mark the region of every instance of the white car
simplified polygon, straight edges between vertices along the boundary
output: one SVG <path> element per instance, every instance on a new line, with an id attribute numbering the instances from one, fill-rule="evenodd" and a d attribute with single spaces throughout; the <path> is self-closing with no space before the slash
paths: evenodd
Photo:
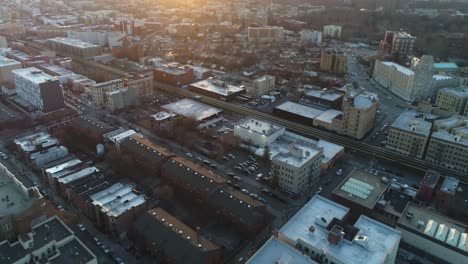
<path id="1" fill-rule="evenodd" d="M 85 231 L 86 229 L 86 227 L 82 224 L 78 224 L 78 229 L 81 231 Z"/>
<path id="2" fill-rule="evenodd" d="M 249 195 L 249 191 L 246 189 L 242 189 L 241 192 L 245 194 Z"/>
<path id="3" fill-rule="evenodd" d="M 338 176 L 342 174 L 343 170 L 341 169 L 340 169 L 336 171 L 336 175 Z"/>

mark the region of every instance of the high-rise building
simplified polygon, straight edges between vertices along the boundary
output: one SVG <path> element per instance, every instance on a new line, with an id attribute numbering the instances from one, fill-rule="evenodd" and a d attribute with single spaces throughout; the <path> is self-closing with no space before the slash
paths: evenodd
<path id="1" fill-rule="evenodd" d="M 64 100 L 62 87 L 59 82 L 59 80 L 33 67 L 15 70 L 14 69 L 16 91 L 19 97 L 43 112 L 48 112 L 60 109 L 64 107 Z"/>
<path id="2" fill-rule="evenodd" d="M 321 31 L 309 30 L 302 30 L 299 32 L 301 37 L 301 41 L 306 44 L 320 44 L 322 41 L 322 33 Z"/>
<path id="3" fill-rule="evenodd" d="M 460 83 L 458 78 L 444 75 L 433 74 L 433 60 L 432 56 L 423 56 L 420 61 L 415 67 L 414 71 L 410 69 L 393 62 L 376 60 L 374 67 L 373 79 L 382 86 L 397 96 L 407 101 L 417 101 L 424 99 L 433 98 L 437 93 L 439 88 L 446 87 L 456 86 Z"/>
<path id="4" fill-rule="evenodd" d="M 403 31 L 386 31 L 383 39 L 380 43 L 381 55 L 388 54 L 394 55 L 396 59 L 400 60 L 406 56 L 412 54 L 416 38 L 408 33 Z"/>
<path id="5" fill-rule="evenodd" d="M 278 177 L 278 184 L 281 189 L 296 194 L 303 192 L 309 186 L 311 186 L 316 183 L 320 174 L 320 168 L 323 155 L 323 149 L 315 146 L 303 144 L 304 145 L 297 145 L 291 144 L 287 153 L 279 153 L 272 158 L 272 169 L 273 177 Z"/>
<path id="6" fill-rule="evenodd" d="M 376 94 L 366 92 L 362 89 L 353 87 L 349 84 L 346 88 L 346 93 L 343 102 L 343 122 L 342 133 L 361 140 L 374 126 L 375 118 L 379 104 L 379 100 Z"/>
<path id="7" fill-rule="evenodd" d="M 323 37 L 325 38 L 329 37 L 330 38 L 341 38 L 342 27 L 338 25 L 325 25 L 323 29 Z"/>
<path id="8" fill-rule="evenodd" d="M 340 74 L 344 74 L 346 72 L 347 66 L 347 61 L 346 56 L 343 51 L 338 51 L 334 49 L 324 49 L 321 53 L 320 70 L 323 71 L 331 72 Z"/>
<path id="9" fill-rule="evenodd" d="M 284 38 L 283 28 L 281 27 L 274 26 L 271 26 L 267 27 L 248 27 L 248 41 L 251 42 L 279 42 L 283 40 Z"/>

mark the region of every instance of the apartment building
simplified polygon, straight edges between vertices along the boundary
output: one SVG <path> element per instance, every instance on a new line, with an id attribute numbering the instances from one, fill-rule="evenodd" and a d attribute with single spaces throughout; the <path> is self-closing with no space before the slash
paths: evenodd
<path id="1" fill-rule="evenodd" d="M 401 232 L 366 216 L 362 215 L 355 222 L 349 217 L 350 209 L 320 196 L 315 195 L 285 224 L 278 230 L 276 237 L 282 242 L 291 247 L 295 248 L 318 263 L 353 264 L 367 263 L 370 264 L 390 264 L 395 263 L 401 237 Z M 360 191 L 352 190 L 355 194 Z"/>
<path id="2" fill-rule="evenodd" d="M 461 88 L 444 88 L 439 90 L 435 104 L 439 107 L 457 114 L 463 115 L 467 107 L 468 95 L 468 87 Z"/>
<path id="3" fill-rule="evenodd" d="M 283 32 L 283 28 L 281 27 L 273 26 L 269 26 L 267 27 L 248 27 L 248 41 L 251 42 L 279 42 L 283 40 L 284 39 Z"/>
<path id="4" fill-rule="evenodd" d="M 18 62 L 18 61 L 1 56 L 0 57 L 0 85 L 9 84 L 13 84 L 15 79 L 14 76 L 13 71 L 22 68 L 21 63 Z"/>
<path id="5" fill-rule="evenodd" d="M 398 59 L 402 59 L 406 56 L 411 55 L 413 52 L 414 45 L 416 41 L 416 37 L 406 32 L 402 31 L 386 31 L 383 39 L 380 43 L 381 54 L 388 54 L 395 55 Z"/>
<path id="6" fill-rule="evenodd" d="M 89 58 L 100 55 L 102 51 L 101 46 L 86 42 L 77 39 L 65 38 L 58 37 L 56 38 L 48 39 L 46 43 L 52 49 L 58 52 L 62 52 L 68 55 L 84 58 Z"/>
<path id="7" fill-rule="evenodd" d="M 424 114 L 413 111 L 406 111 L 400 115 L 390 127 L 386 148 L 393 150 L 401 154 L 422 159 L 423 157 L 426 146 L 429 139 L 432 127 L 432 123 L 426 120 L 426 116 Z"/>
<path id="8" fill-rule="evenodd" d="M 5 264 L 40 263 L 59 263 L 82 264 L 97 264 L 98 261 L 95 255 L 74 233 L 71 229 L 56 216 L 45 218 L 45 217 L 34 220 L 31 224 L 30 232 L 18 235 L 18 240 L 12 243 L 6 240 L 0 242 L 0 263 Z"/>
<path id="9" fill-rule="evenodd" d="M 373 79 L 385 88 L 397 96 L 408 101 L 418 101 L 418 100 L 431 98 L 435 96 L 440 88 L 445 87 L 457 86 L 459 82 L 457 78 L 445 75 L 433 74 L 433 57 L 424 55 L 414 69 L 414 70 L 405 67 L 393 62 L 381 61 L 377 60 L 374 67 Z"/>
<path id="10" fill-rule="evenodd" d="M 275 83 L 276 79 L 275 76 L 269 75 L 265 75 L 251 81 L 248 85 L 245 86 L 246 91 L 249 96 L 255 97 L 259 97 L 275 90 L 276 85 Z"/>
<path id="11" fill-rule="evenodd" d="M 272 169 L 273 177 L 277 177 L 279 187 L 288 192 L 296 194 L 301 193 L 308 187 L 316 183 L 320 174 L 320 168 L 323 155 L 323 149 L 313 145 L 305 144 L 295 145 L 297 144 L 291 144 L 287 152 L 280 152 L 272 158 Z"/>
<path id="12" fill-rule="evenodd" d="M 298 33 L 300 33 L 301 41 L 305 44 L 320 44 L 322 41 L 322 33 L 321 31 L 309 30 L 302 30 Z"/>
<path id="13" fill-rule="evenodd" d="M 468 173 L 468 117 L 458 116 L 452 116 L 454 117 L 435 121 L 434 124 L 434 131 L 430 139 L 425 160 L 429 162 L 459 171 Z"/>
<path id="14" fill-rule="evenodd" d="M 341 26 L 337 25 L 325 25 L 323 29 L 323 37 L 336 38 L 341 38 L 342 28 Z"/>
<path id="15" fill-rule="evenodd" d="M 376 114 L 379 104 L 379 100 L 376 94 L 367 92 L 360 88 L 355 88 L 350 85 L 346 85 L 346 93 L 343 100 L 342 123 L 342 129 L 341 133 L 361 140 L 374 126 Z"/>
<path id="16" fill-rule="evenodd" d="M 137 104 L 138 97 L 137 94 L 137 90 L 128 88 L 124 88 L 112 91 L 109 91 L 105 93 L 105 107 L 109 110 L 114 112 L 128 107 Z"/>
<path id="17" fill-rule="evenodd" d="M 25 101 L 43 112 L 51 112 L 65 107 L 62 87 L 57 79 L 36 68 L 32 67 L 22 69 L 14 70 L 16 91 L 18 96 Z"/>
<path id="18" fill-rule="evenodd" d="M 234 127 L 234 135 L 240 137 L 243 141 L 256 146 L 260 147 L 264 147 L 274 141 L 279 137 L 286 131 L 285 127 L 284 127 L 254 118 L 245 118 L 237 123 Z"/>
<path id="19" fill-rule="evenodd" d="M 347 61 L 346 56 L 343 51 L 339 51 L 334 49 L 325 49 L 321 51 L 320 70 L 323 71 L 332 72 L 334 73 L 343 74 L 346 72 L 347 68 Z"/>

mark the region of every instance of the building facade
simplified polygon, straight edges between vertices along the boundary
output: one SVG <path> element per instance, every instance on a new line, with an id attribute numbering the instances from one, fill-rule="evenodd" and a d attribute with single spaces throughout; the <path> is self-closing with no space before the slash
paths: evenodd
<path id="1" fill-rule="evenodd" d="M 463 115 L 467 107 L 468 95 L 468 87 L 464 87 L 459 89 L 455 88 L 444 88 L 439 90 L 435 104 L 439 107 L 457 114 Z"/>
<path id="2" fill-rule="evenodd" d="M 386 148 L 390 149 L 401 154 L 422 159 L 423 158 L 426 146 L 429 139 L 432 127 L 432 122 L 426 121 L 424 115 L 415 111 L 408 111 L 401 114 L 395 122 L 391 125 L 387 141 Z"/>
<path id="3" fill-rule="evenodd" d="M 65 38 L 57 38 L 49 39 L 48 38 L 47 43 L 50 48 L 58 52 L 63 52 L 69 55 L 84 58 L 89 58 L 100 55 L 102 51 L 101 46 L 75 39 Z"/>
<path id="4" fill-rule="evenodd" d="M 21 63 L 20 63 L 15 60 L 6 58 L 7 57 L 0 56 L 0 86 L 6 84 L 13 84 L 14 82 L 14 74 L 11 72 L 14 70 L 20 69 L 22 68 Z"/>
<path id="5" fill-rule="evenodd" d="M 280 42 L 284 39 L 283 32 L 283 28 L 281 27 L 271 26 L 269 27 L 248 27 L 248 41 L 251 42 Z"/>
<path id="6" fill-rule="evenodd" d="M 341 38 L 342 27 L 338 25 L 325 25 L 323 29 L 323 37 L 336 38 Z"/>
<path id="7" fill-rule="evenodd" d="M 434 131 L 430 139 L 425 160 L 429 162 L 459 171 L 468 173 L 468 117 L 454 116 L 447 119 L 438 120 L 434 122 Z"/>
<path id="8" fill-rule="evenodd" d="M 33 67 L 15 70 L 14 69 L 16 91 L 19 97 L 43 112 L 51 112 L 65 107 L 62 87 L 57 79 Z"/>
<path id="9" fill-rule="evenodd" d="M 323 71 L 332 72 L 334 73 L 343 74 L 346 72 L 347 68 L 347 62 L 346 55 L 341 51 L 339 51 L 331 49 L 325 49 L 321 51 L 320 70 Z"/>
<path id="10" fill-rule="evenodd" d="M 247 118 L 238 122 L 234 127 L 234 135 L 240 137 L 244 142 L 248 142 L 250 145 L 254 145 L 260 147 L 264 147 L 274 141 L 279 137 L 284 134 L 286 128 L 281 126 L 267 122 L 253 118 Z"/>
<path id="11" fill-rule="evenodd" d="M 300 31 L 301 41 L 305 44 L 320 44 L 322 41 L 322 33 L 321 31 L 309 30 L 302 30 Z"/>
<path id="12" fill-rule="evenodd" d="M 289 152 L 276 154 L 272 159 L 272 169 L 273 177 L 277 177 L 279 187 L 288 192 L 296 194 L 302 193 L 309 186 L 311 186 L 316 183 L 321 172 L 320 168 L 323 155 L 323 149 L 316 147 L 317 146 L 297 145 L 291 144 L 288 151 Z"/>
<path id="13" fill-rule="evenodd" d="M 413 52 L 414 45 L 416 41 L 416 37 L 413 36 L 406 32 L 400 31 L 386 31 L 383 39 L 380 44 L 381 54 L 389 54 L 394 55 L 397 59 L 401 59 L 407 56 L 412 54 Z"/>
<path id="14" fill-rule="evenodd" d="M 342 134 L 348 135 L 357 139 L 362 139 L 374 126 L 377 110 L 379 106 L 379 100 L 376 94 L 366 92 L 361 89 L 356 89 L 350 85 L 346 85 L 346 93 L 343 102 Z"/>
<path id="15" fill-rule="evenodd" d="M 246 85 L 246 90 L 247 94 L 253 97 L 259 97 L 275 90 L 276 85 L 275 83 L 276 79 L 275 76 L 269 75 L 265 75 L 263 76 L 255 79 L 248 85 Z"/>

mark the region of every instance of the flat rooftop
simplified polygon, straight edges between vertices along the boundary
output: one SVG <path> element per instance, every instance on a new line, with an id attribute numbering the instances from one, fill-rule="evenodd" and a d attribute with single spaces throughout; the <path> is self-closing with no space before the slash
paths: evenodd
<path id="1" fill-rule="evenodd" d="M 160 208 L 156 208 L 147 212 L 148 215 L 152 217 L 154 221 L 158 222 L 161 226 L 160 227 L 170 232 L 172 236 L 176 236 L 180 238 L 179 242 L 185 241 L 190 243 L 194 247 L 199 248 L 200 251 L 209 251 L 214 250 L 219 248 L 217 246 L 203 236 L 198 235 L 196 230 L 194 230 L 164 210 Z"/>
<path id="2" fill-rule="evenodd" d="M 195 118 L 198 122 L 211 117 L 217 115 L 222 112 L 222 110 L 187 98 L 168 104 L 162 106 L 163 109 L 170 112 L 187 117 Z"/>
<path id="3" fill-rule="evenodd" d="M 325 226 L 329 224 L 334 218 L 341 220 L 347 215 L 350 210 L 347 208 L 339 204 L 325 198 L 319 195 L 315 195 L 312 199 L 303 206 L 278 232 L 294 242 L 301 240 L 311 245 L 315 245 L 319 249 L 321 244 L 329 244 L 326 240 L 322 241 L 324 237 L 327 238 L 326 229 L 324 228 L 316 228 L 315 233 L 311 234 L 309 230 L 309 226 L 319 223 Z"/>
<path id="4" fill-rule="evenodd" d="M 313 261 L 310 257 L 304 254 L 293 247 L 290 246 L 275 237 L 271 237 L 246 263 L 247 264 L 283 263 L 306 264 L 316 264 L 317 262 Z"/>
<path id="5" fill-rule="evenodd" d="M 50 64 L 42 64 L 38 66 L 42 68 L 43 68 L 55 73 L 57 76 L 61 76 L 72 75 L 75 73 L 64 68 L 60 67 L 56 65 Z"/>
<path id="6" fill-rule="evenodd" d="M 76 159 L 73 159 L 64 163 L 62 163 L 53 167 L 49 168 L 48 168 L 45 170 L 46 174 L 50 174 L 51 175 L 55 173 L 63 170 L 68 168 L 79 164 L 80 162 L 81 164 L 81 160 L 74 158 Z"/>
<path id="7" fill-rule="evenodd" d="M 220 95 L 226 96 L 240 92 L 244 90 L 244 88 L 238 86 L 230 85 L 223 81 L 213 79 L 208 79 L 204 80 L 194 83 L 190 84 L 190 86 L 200 89 L 206 90 Z"/>
<path id="8" fill-rule="evenodd" d="M 325 254 L 331 255 L 341 263 L 359 264 L 364 263 L 384 263 L 387 256 L 398 247 L 401 236 L 400 232 L 383 224 L 365 216 L 361 216 L 354 225 L 354 228 L 357 232 L 348 243 L 343 241 L 338 245 L 334 245 L 328 241 L 328 232 L 327 228 L 331 221 L 342 220 L 349 211 L 349 209 L 320 196 L 316 195 L 292 218 L 278 231 L 292 242 L 294 246 L 298 241 L 302 241 L 316 248 L 323 250 Z M 367 239 L 367 245 L 363 245 L 357 242 L 360 239 Z M 313 233 L 308 230 L 312 225 L 316 228 Z"/>
<path id="9" fill-rule="evenodd" d="M 464 87 L 462 88 L 444 88 L 440 90 L 439 89 L 439 93 L 444 93 L 453 95 L 461 97 L 465 97 L 468 98 L 468 87 Z"/>
<path id="10" fill-rule="evenodd" d="M 101 46 L 93 44 L 92 43 L 86 42 L 76 39 L 66 38 L 59 37 L 55 38 L 49 39 L 49 41 L 55 42 L 71 46 L 78 48 L 97 48 Z"/>
<path id="11" fill-rule="evenodd" d="M 330 90 L 325 91 L 321 90 L 307 90 L 305 93 L 306 96 L 311 97 L 319 98 L 325 100 L 334 102 L 332 101 L 334 101 L 338 100 L 344 96 L 343 93 L 338 92 L 334 91 L 328 91 Z"/>
<path id="12" fill-rule="evenodd" d="M 23 136 L 14 140 L 14 143 L 22 149 L 22 151 L 29 152 L 35 151 L 39 145 L 42 148 L 46 148 L 55 145 L 59 143 L 57 139 L 53 137 L 49 134 L 44 132 L 39 132 L 34 134 Z"/>
<path id="13" fill-rule="evenodd" d="M 0 67 L 7 66 L 16 65 L 20 65 L 22 64 L 18 62 L 18 61 L 4 57 L 5 56 L 0 56 Z"/>
<path id="14" fill-rule="evenodd" d="M 425 209 L 409 202 L 403 213 L 404 217 L 399 218 L 397 225 L 414 233 L 422 235 L 431 239 L 441 241 L 447 247 L 456 250 L 463 252 L 466 256 L 468 253 L 468 240 L 467 227 L 466 223 L 462 223 L 430 210 Z"/>
<path id="15" fill-rule="evenodd" d="M 372 93 L 365 92 L 361 92 L 361 93 L 354 97 L 353 105 L 357 108 L 367 108 L 378 102 L 378 98 L 376 94 Z"/>
<path id="16" fill-rule="evenodd" d="M 286 102 L 274 108 L 301 116 L 312 119 L 314 119 L 326 111 L 323 110 L 300 104 L 289 101 Z"/>
<path id="17" fill-rule="evenodd" d="M 358 169 L 355 169 L 334 189 L 333 194 L 367 208 L 372 210 L 390 184 L 381 181 L 381 177 L 374 175 Z"/>
<path id="18" fill-rule="evenodd" d="M 425 114 L 417 112 L 413 110 L 408 110 L 410 111 L 403 112 L 394 122 L 391 126 L 392 129 L 397 129 L 410 132 L 424 136 L 428 136 L 430 132 L 432 127 L 432 123 L 424 120 Z"/>
<path id="19" fill-rule="evenodd" d="M 15 74 L 22 77 L 36 84 L 44 83 L 49 81 L 53 81 L 57 80 L 56 78 L 48 74 L 47 74 L 40 70 L 34 67 L 33 67 L 21 69 L 14 70 L 11 72 Z"/>
<path id="20" fill-rule="evenodd" d="M 93 205 L 97 205 L 101 207 L 101 211 L 109 216 L 117 217 L 125 212 L 141 205 L 145 203 L 147 198 L 142 194 L 138 194 L 133 191 L 133 186 L 129 185 L 125 185 L 121 183 L 117 183 L 97 193 L 96 193 L 89 197 L 92 201 Z"/>
<path id="21" fill-rule="evenodd" d="M 393 67 L 397 69 L 396 70 L 408 76 L 410 76 L 414 75 L 414 71 L 410 69 L 393 62 L 385 61 L 381 62 L 381 63 L 389 67 Z"/>
<path id="22" fill-rule="evenodd" d="M 254 118 L 249 117 L 244 119 L 243 119 L 237 123 L 237 125 L 245 129 L 247 129 L 253 132 L 261 134 L 267 136 L 269 136 L 278 132 L 285 129 L 285 127 L 265 121 Z"/>
<path id="23" fill-rule="evenodd" d="M 6 175 L 9 173 L 4 166 L 0 162 L 0 197 L 3 199 L 0 202 L 0 217 L 6 215 L 12 215 L 20 213 L 24 211 L 28 208 L 33 204 L 34 200 L 28 197 L 20 188 L 14 181 L 14 180 Z M 5 198 L 8 197 L 8 199 Z"/>
<path id="24" fill-rule="evenodd" d="M 62 183 L 63 184 L 67 184 L 79 179 L 86 177 L 94 173 L 99 172 L 99 171 L 100 170 L 95 167 L 87 167 L 83 169 L 74 173 L 59 179 L 58 182 Z"/>
<path id="25" fill-rule="evenodd" d="M 343 113 L 344 112 L 337 110 L 332 109 L 324 111 L 322 114 L 321 114 L 316 117 L 315 120 L 331 124 L 335 118 L 340 117 Z"/>
<path id="26" fill-rule="evenodd" d="M 302 144 L 291 144 L 286 151 L 283 152 L 281 151 L 273 157 L 272 161 L 279 161 L 288 164 L 297 168 L 301 168 L 304 165 L 309 161 L 321 153 L 321 149 L 317 146 Z"/>

